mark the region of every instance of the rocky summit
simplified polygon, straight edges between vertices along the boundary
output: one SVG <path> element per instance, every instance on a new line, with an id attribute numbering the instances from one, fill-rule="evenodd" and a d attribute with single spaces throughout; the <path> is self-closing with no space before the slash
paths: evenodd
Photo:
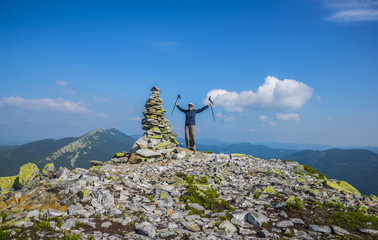
<path id="1" fill-rule="evenodd" d="M 177 146 L 175 140 L 176 136 L 165 119 L 159 88 L 153 87 L 150 99 L 146 102 L 145 118 L 142 122 L 145 133 L 134 145 L 130 152 L 118 153 L 108 162 L 91 161 L 92 167 L 88 169 L 76 168 L 72 170 L 62 167 L 56 170 L 53 164 L 47 164 L 41 172 L 34 164 L 30 163 L 21 167 L 18 175 L 0 178 L 1 193 L 0 198 L 0 239 L 194 239 L 376 239 L 378 235 L 378 199 L 375 195 L 366 196 L 346 182 L 328 178 L 314 169 L 294 162 L 275 159 L 266 160 L 243 154 L 216 154 L 208 152 L 194 152 Z"/>

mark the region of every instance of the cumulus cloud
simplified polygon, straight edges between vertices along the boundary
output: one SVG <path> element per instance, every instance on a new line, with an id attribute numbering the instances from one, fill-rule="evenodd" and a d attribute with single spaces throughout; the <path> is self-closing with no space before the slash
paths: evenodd
<path id="1" fill-rule="evenodd" d="M 325 7 L 334 11 L 328 18 L 328 20 L 333 21 L 341 22 L 362 21 L 374 21 L 378 20 L 378 0 L 323 0 L 324 5 Z"/>
<path id="2" fill-rule="evenodd" d="M 264 122 L 268 121 L 268 117 L 264 115 L 263 115 L 259 117 L 259 121 Z"/>
<path id="3" fill-rule="evenodd" d="M 33 99 L 27 99 L 20 97 L 15 97 L 10 97 L 0 99 L 0 107 L 8 106 L 15 107 L 27 110 L 36 111 L 40 111 L 44 110 L 53 111 L 67 112 L 76 113 L 88 113 L 90 112 L 88 108 L 84 106 L 81 102 L 74 102 L 60 98 L 56 99 L 47 98 Z"/>
<path id="4" fill-rule="evenodd" d="M 298 114 L 294 113 L 283 114 L 281 113 L 277 113 L 276 115 L 276 119 L 280 121 L 300 121 L 300 118 Z"/>
<path id="5" fill-rule="evenodd" d="M 242 112 L 245 107 L 256 109 L 284 109 L 295 110 L 301 108 L 305 103 L 308 100 L 312 97 L 313 89 L 305 84 L 292 79 L 288 79 L 280 80 L 272 76 L 267 76 L 263 85 L 258 88 L 256 92 L 251 90 L 240 92 L 242 93 L 233 92 L 222 89 L 215 89 L 208 92 L 206 99 L 203 100 L 203 104 L 208 104 L 208 98 L 210 95 L 216 105 L 224 107 L 227 112 Z"/>
<path id="6" fill-rule="evenodd" d="M 217 113 L 216 116 L 217 118 L 221 119 L 226 122 L 234 121 L 235 120 L 235 116 L 221 113 Z"/>

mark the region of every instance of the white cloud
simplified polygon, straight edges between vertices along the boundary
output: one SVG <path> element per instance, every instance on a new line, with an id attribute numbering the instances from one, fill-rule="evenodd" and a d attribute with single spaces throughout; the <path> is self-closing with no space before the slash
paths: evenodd
<path id="1" fill-rule="evenodd" d="M 250 132 L 258 132 L 258 130 L 256 129 L 248 129 L 245 131 Z"/>
<path id="2" fill-rule="evenodd" d="M 88 113 L 90 112 L 87 107 L 83 106 L 81 102 L 74 102 L 60 98 L 56 99 L 47 98 L 33 99 L 27 99 L 20 97 L 15 97 L 10 97 L 0 99 L 0 107 L 7 106 L 15 107 L 27 110 L 36 111 L 41 111 L 45 110 L 52 111 L 56 111 L 76 113 Z"/>
<path id="3" fill-rule="evenodd" d="M 59 81 L 59 80 L 55 82 L 56 85 L 61 86 L 65 86 L 69 83 L 66 81 Z"/>
<path id="4" fill-rule="evenodd" d="M 298 114 L 294 113 L 283 114 L 281 113 L 277 113 L 276 115 L 276 119 L 280 121 L 300 121 L 300 118 Z"/>
<path id="5" fill-rule="evenodd" d="M 373 21 L 378 20 L 378 0 L 323 0 L 324 6 L 334 11 L 328 18 L 328 20 L 333 21 L 341 22 L 362 21 Z"/>
<path id="6" fill-rule="evenodd" d="M 277 123 L 273 121 L 271 121 L 270 120 L 269 125 L 273 126 L 277 126 Z"/>
<path id="7" fill-rule="evenodd" d="M 263 85 L 259 87 L 257 91 L 253 92 L 252 90 L 244 91 L 240 93 L 232 92 L 222 89 L 215 89 L 208 92 L 206 99 L 203 100 L 203 104 L 208 104 L 208 99 L 210 95 L 216 105 L 224 107 L 227 112 L 242 112 L 245 107 L 257 109 L 286 109 L 295 110 L 301 108 L 305 102 L 311 98 L 313 93 L 313 89 L 305 84 L 292 79 L 288 79 L 280 80 L 272 76 L 267 76 Z"/>
<path id="8" fill-rule="evenodd" d="M 129 120 L 132 121 L 140 121 L 143 119 L 141 117 L 135 116 L 133 117 L 129 117 Z"/>
<path id="9" fill-rule="evenodd" d="M 259 121 L 264 122 L 268 121 L 268 117 L 264 115 L 263 115 L 259 117 Z"/>
<path id="10" fill-rule="evenodd" d="M 217 113 L 216 116 L 217 118 L 221 119 L 226 122 L 234 121 L 235 120 L 235 116 L 226 114 L 225 115 L 221 113 Z"/>

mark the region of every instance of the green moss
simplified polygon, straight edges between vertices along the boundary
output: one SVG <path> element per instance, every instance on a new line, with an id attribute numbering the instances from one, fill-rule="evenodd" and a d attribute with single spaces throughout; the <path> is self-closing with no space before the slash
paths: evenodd
<path id="1" fill-rule="evenodd" d="M 292 200 L 294 201 L 288 201 L 286 202 L 285 209 L 291 210 L 292 209 L 303 210 L 303 207 L 300 200 L 296 197 Z"/>
<path id="2" fill-rule="evenodd" d="M 0 177 L 0 186 L 1 194 L 3 195 L 8 194 L 13 187 L 15 182 L 18 177 L 19 176 L 13 176 L 9 177 Z"/>
<path id="3" fill-rule="evenodd" d="M 294 238 L 295 236 L 295 234 L 292 228 L 290 231 L 290 233 L 286 233 L 285 235 L 290 238 Z"/>
<path id="4" fill-rule="evenodd" d="M 354 195 L 360 196 L 361 195 L 359 191 L 351 185 L 348 183 L 344 181 L 340 181 L 339 184 L 342 189 L 342 191 L 350 193 Z"/>
<path id="5" fill-rule="evenodd" d="M 368 228 L 367 227 L 371 228 L 375 230 L 378 230 L 378 217 L 374 215 L 367 215 L 360 211 L 340 211 L 333 213 L 327 222 L 327 224 L 331 225 L 332 224 L 336 225 L 349 231 L 356 231 L 354 230 L 358 227 Z M 371 223 L 371 226 L 368 225 L 368 223 Z"/>
<path id="6" fill-rule="evenodd" d="M 115 156 L 116 157 L 118 158 L 125 157 L 125 153 L 116 153 Z"/>
<path id="7" fill-rule="evenodd" d="M 216 176 L 214 176 L 214 181 L 216 184 L 220 184 L 222 181 L 222 179 L 220 177 Z"/>
<path id="8" fill-rule="evenodd" d="M 213 152 L 211 151 L 200 151 L 198 152 L 204 153 L 213 154 Z"/>
<path id="9" fill-rule="evenodd" d="M 226 220 L 231 221 L 231 217 L 232 218 L 229 212 L 230 211 L 226 211 L 226 215 L 224 216 L 220 216 L 220 218 L 223 222 L 224 221 Z"/>
<path id="10" fill-rule="evenodd" d="M 236 153 L 232 153 L 231 156 L 239 157 L 246 156 L 245 154 Z"/>
<path id="11" fill-rule="evenodd" d="M 203 206 L 207 209 L 210 209 L 217 212 L 219 211 L 228 210 L 233 210 L 233 208 L 223 199 L 219 198 L 220 194 L 216 192 L 216 190 L 212 188 L 207 189 L 206 191 L 200 190 L 195 186 L 194 185 L 190 185 L 187 189 L 187 190 L 186 194 L 182 195 L 180 198 L 180 200 L 186 203 L 197 203 L 202 206 Z"/>
<path id="12" fill-rule="evenodd" d="M 47 220 L 56 222 L 56 226 L 60 228 L 62 225 L 62 219 L 58 217 L 52 217 Z"/>
<path id="13" fill-rule="evenodd" d="M 0 216 L 2 219 L 2 223 L 5 223 L 6 222 L 6 218 L 7 218 L 9 214 L 5 212 L 0 212 Z"/>
<path id="14" fill-rule="evenodd" d="M 41 231 L 50 232 L 48 233 L 54 232 L 54 228 L 52 227 L 48 221 L 41 221 L 43 222 L 39 222 L 39 223 L 34 225 L 33 228 Z"/>
<path id="15" fill-rule="evenodd" d="M 11 232 L 8 230 L 0 230 L 0 240 L 6 240 L 10 239 Z"/>
<path id="16" fill-rule="evenodd" d="M 261 227 L 266 228 L 268 224 L 268 222 L 263 222 L 261 225 Z"/>
<path id="17" fill-rule="evenodd" d="M 28 163 L 21 166 L 19 172 L 19 182 L 21 186 L 25 186 L 27 187 L 31 184 L 31 180 L 32 180 L 37 176 L 38 176 L 40 170 L 38 168 L 36 164 L 32 163 Z"/>
<path id="18" fill-rule="evenodd" d="M 305 171 L 312 176 L 319 179 L 323 179 L 328 178 L 327 176 L 314 169 L 309 166 L 305 165 L 302 165 Z"/>
<path id="19" fill-rule="evenodd" d="M 81 234 L 66 234 L 64 239 L 67 240 L 79 240 L 81 238 Z"/>
<path id="20" fill-rule="evenodd" d="M 262 191 L 265 193 L 273 194 L 277 193 L 273 187 L 271 186 L 269 186 Z"/>
<path id="21" fill-rule="evenodd" d="M 100 166 L 92 166 L 89 168 L 89 171 L 99 172 L 97 171 L 102 167 Z"/>
<path id="22" fill-rule="evenodd" d="M 188 215 L 200 215 L 201 217 L 203 216 L 203 212 L 201 210 L 197 210 L 197 209 L 191 207 L 187 207 L 187 208 L 189 211 Z"/>

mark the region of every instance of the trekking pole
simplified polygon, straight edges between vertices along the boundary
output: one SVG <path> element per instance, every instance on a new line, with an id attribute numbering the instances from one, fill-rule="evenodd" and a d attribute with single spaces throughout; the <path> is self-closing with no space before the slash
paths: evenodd
<path id="1" fill-rule="evenodd" d="M 212 114 L 214 122 L 215 122 L 215 119 L 213 110 L 213 106 L 212 105 L 214 105 L 213 100 L 212 102 L 211 97 L 210 95 L 208 100 L 211 102 L 212 106 L 211 104 L 211 106 Z"/>
<path id="2" fill-rule="evenodd" d="M 176 101 L 174 102 L 176 103 L 178 100 L 179 99 L 181 99 L 180 93 L 177 97 Z M 173 114 L 176 104 L 175 103 L 174 105 L 171 115 Z"/>

